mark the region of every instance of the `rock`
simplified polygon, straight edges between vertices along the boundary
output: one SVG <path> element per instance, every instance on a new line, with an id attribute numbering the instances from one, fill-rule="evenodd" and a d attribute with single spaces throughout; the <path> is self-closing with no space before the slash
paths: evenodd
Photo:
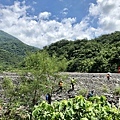
<path id="1" fill-rule="evenodd" d="M 101 96 L 101 95 L 110 96 L 107 98 L 111 99 L 111 98 L 116 100 L 117 102 L 119 101 L 113 94 L 113 92 L 116 87 L 120 87 L 120 74 L 118 73 L 112 73 L 112 78 L 111 76 L 110 80 L 107 80 L 106 75 L 108 73 L 87 73 L 71 72 L 63 72 L 59 74 L 68 75 L 68 79 L 67 79 L 64 81 L 62 81 L 66 84 L 67 88 L 66 86 L 62 93 L 57 93 L 59 94 L 54 93 L 52 96 L 52 101 L 58 101 L 63 99 L 67 99 L 77 96 L 75 95 L 80 95 L 79 91 L 89 91 L 93 89 L 95 90 L 95 94 Z M 0 73 L 0 83 L 1 83 L 4 77 L 9 77 L 13 80 L 15 84 L 18 84 L 18 79 L 20 76 L 18 74 L 14 73 L 6 72 L 2 72 L 4 73 Z M 67 92 L 70 88 L 70 78 L 72 78 L 74 77 L 76 82 L 75 85 L 75 90 L 70 92 L 69 95 Z M 44 94 L 43 96 L 40 97 L 44 100 L 45 100 Z M 29 72 L 28 77 L 31 77 L 31 75 Z M 2 94 L 0 94 L 0 97 L 3 98 Z M 57 85 L 56 84 L 55 89 L 57 89 Z M 0 87 L 1 89 L 1 85 Z M 118 97 L 120 97 L 119 95 Z"/>

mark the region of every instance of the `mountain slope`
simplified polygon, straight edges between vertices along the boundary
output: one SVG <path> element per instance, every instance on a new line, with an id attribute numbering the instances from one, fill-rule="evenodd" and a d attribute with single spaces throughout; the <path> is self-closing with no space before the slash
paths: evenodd
<path id="1" fill-rule="evenodd" d="M 13 36 L 8 34 L 5 32 L 0 30 L 0 65 L 15 65 L 19 62 L 22 61 L 27 52 L 34 52 L 38 50 L 39 50 L 39 49 L 25 44 L 18 39 L 14 37 Z"/>
<path id="2" fill-rule="evenodd" d="M 117 72 L 118 66 L 120 66 L 120 32 L 118 31 L 115 32 L 111 34 L 109 34 L 103 35 L 97 38 L 90 40 L 85 39 L 72 41 L 64 40 L 59 41 L 48 46 L 45 46 L 44 49 L 48 51 L 51 56 L 54 54 L 58 57 L 61 56 L 65 57 L 68 61 L 68 65 L 67 70 L 69 72 L 77 72 L 75 71 L 82 72 Z"/>
<path id="3" fill-rule="evenodd" d="M 15 54 L 16 55 L 21 55 L 22 56 L 26 55 L 26 53 L 27 51 L 32 52 L 36 51 L 37 50 L 39 49 L 25 44 L 18 39 L 2 31 L 0 31 L 0 49 L 2 49 L 10 52 Z"/>

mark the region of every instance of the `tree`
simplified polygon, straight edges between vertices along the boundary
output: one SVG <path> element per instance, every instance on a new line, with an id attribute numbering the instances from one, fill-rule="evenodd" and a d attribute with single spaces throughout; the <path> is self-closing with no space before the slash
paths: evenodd
<path id="1" fill-rule="evenodd" d="M 13 115 L 14 118 L 17 113 L 16 112 L 19 107 L 23 106 L 25 107 L 24 110 L 29 112 L 30 114 L 34 106 L 35 105 L 39 103 L 43 100 L 46 93 L 52 93 L 52 91 L 54 88 L 54 87 L 58 81 L 58 80 L 63 79 L 65 79 L 59 73 L 60 71 L 64 71 L 66 68 L 67 63 L 65 59 L 61 58 L 57 58 L 54 56 L 50 57 L 48 53 L 45 51 L 40 52 L 42 51 L 31 54 L 28 54 L 23 63 L 22 66 L 24 66 L 24 69 L 22 69 L 22 74 L 21 72 L 20 77 L 15 86 L 14 83 L 16 81 L 8 80 L 4 80 L 2 88 L 4 89 L 5 96 L 10 102 L 7 103 L 10 114 L 8 115 L 12 114 L 13 109 L 9 109 L 13 107 L 15 109 Z M 8 103 L 13 103 L 9 105 Z M 10 89 L 10 91 L 9 92 L 9 87 Z M 10 87 L 8 86 L 12 86 Z"/>

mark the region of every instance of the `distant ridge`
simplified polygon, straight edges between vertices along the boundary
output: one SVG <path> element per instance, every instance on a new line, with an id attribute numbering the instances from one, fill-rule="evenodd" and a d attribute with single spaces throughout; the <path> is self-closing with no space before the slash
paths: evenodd
<path id="1" fill-rule="evenodd" d="M 26 44 L 21 41 L 15 37 L 1 30 L 0 31 L 0 64 L 1 66 L 6 65 L 4 66 L 8 65 L 12 65 L 17 63 L 21 61 L 22 61 L 22 60 L 28 51 L 29 52 L 34 52 L 39 50 L 39 48 L 33 47 Z"/>
<path id="2" fill-rule="evenodd" d="M 24 43 L 15 37 L 1 30 L 0 31 L 0 49 L 6 50 L 12 53 L 14 53 L 18 55 L 25 55 L 26 51 L 35 51 L 39 49 L 40 48 L 38 48 L 31 46 L 28 45 Z"/>
<path id="3" fill-rule="evenodd" d="M 17 38 L 1 30 L 0 31 L 0 39 L 1 37 L 4 38 L 8 38 L 8 40 L 13 39 L 17 39 Z"/>

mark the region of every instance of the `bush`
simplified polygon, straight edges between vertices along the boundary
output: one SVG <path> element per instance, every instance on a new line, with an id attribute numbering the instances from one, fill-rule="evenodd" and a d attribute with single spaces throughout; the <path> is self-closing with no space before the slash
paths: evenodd
<path id="1" fill-rule="evenodd" d="M 67 100 L 63 100 L 59 102 L 55 102 L 51 105 L 47 104 L 45 101 L 40 104 L 41 105 L 36 106 L 34 111 L 32 113 L 33 119 L 38 120 L 38 119 L 41 120 L 120 120 L 120 113 L 119 109 L 115 108 L 116 107 L 111 107 L 111 106 L 107 101 L 106 97 L 102 96 L 101 97 L 97 96 L 93 97 L 90 98 L 89 101 L 84 98 L 85 97 L 79 96 L 75 96 L 77 97 Z"/>
<path id="2" fill-rule="evenodd" d="M 116 95 L 120 95 L 120 87 L 116 87 L 114 90 L 113 94 Z"/>

